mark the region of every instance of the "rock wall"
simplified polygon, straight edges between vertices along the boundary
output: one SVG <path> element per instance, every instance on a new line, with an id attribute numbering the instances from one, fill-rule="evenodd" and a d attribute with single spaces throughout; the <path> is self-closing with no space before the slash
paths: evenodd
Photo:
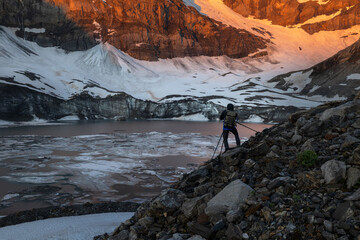
<path id="1" fill-rule="evenodd" d="M 94 45 L 96 41 L 107 42 L 138 59 L 147 60 L 156 60 L 160 58 L 169 58 L 200 55 L 213 56 L 225 55 L 235 58 L 243 57 L 258 50 L 266 47 L 266 41 L 245 31 L 226 26 L 197 12 L 194 8 L 188 7 L 180 0 L 151 0 L 147 1 L 137 0 L 96 0 L 92 1 L 78 0 L 18 0 L 12 1 L 0 0 L 0 22 L 6 26 L 19 28 L 18 35 L 37 42 L 40 46 L 60 46 L 69 51 L 87 49 Z M 42 28 L 46 31 L 41 33 L 26 32 L 26 28 Z"/>
<path id="2" fill-rule="evenodd" d="M 331 15 L 336 13 L 341 10 L 340 14 L 330 20 L 324 21 L 317 23 L 303 25 L 302 28 L 306 31 L 312 34 L 321 31 L 331 31 L 341 29 L 346 29 L 356 25 L 360 24 L 360 3 L 356 0 L 331 0 L 324 4 L 319 4 L 315 1 L 309 1 L 300 3 L 296 0 L 223 0 L 224 3 L 235 11 L 246 17 L 251 16 L 260 19 L 268 19 L 274 24 L 285 26 L 294 25 L 301 23 L 303 23 L 312 18 L 323 15 Z"/>
<path id="3" fill-rule="evenodd" d="M 115 119 L 119 120 L 140 119 L 165 118 L 171 118 L 201 113 L 210 120 L 218 119 L 219 115 L 225 108 L 201 98 L 197 99 L 176 101 L 167 103 L 158 103 L 136 99 L 124 93 L 105 98 L 94 98 L 87 94 L 83 94 L 66 101 L 41 93 L 26 88 L 10 85 L 0 84 L 0 119 L 7 121 L 29 121 L 34 119 L 35 117 L 48 120 L 56 120 L 68 116 L 77 116 L 81 119 Z M 290 107 L 279 107 L 273 106 L 267 107 L 249 108 L 245 106 L 236 108 L 240 116 L 239 120 L 242 121 L 255 114 L 263 118 L 265 122 L 278 122 L 287 118 L 289 114 L 295 112 L 298 108 Z"/>
<path id="4" fill-rule="evenodd" d="M 191 173 L 184 175 L 180 181 L 174 184 L 159 196 L 139 207 L 133 218 L 121 224 L 110 236 L 106 234 L 94 239 L 151 239 L 174 240 L 229 239 L 233 240 L 250 239 L 359 239 L 360 233 L 360 99 L 346 102 L 333 102 L 305 111 L 295 113 L 285 122 L 257 134 L 239 147 L 229 151 L 207 162 Z M 308 157 L 301 157 L 306 153 Z"/>

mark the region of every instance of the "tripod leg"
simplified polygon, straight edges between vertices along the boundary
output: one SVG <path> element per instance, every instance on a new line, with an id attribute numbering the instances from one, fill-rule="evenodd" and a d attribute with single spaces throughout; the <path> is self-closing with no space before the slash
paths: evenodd
<path id="1" fill-rule="evenodd" d="M 211 159 L 213 159 L 217 149 L 222 138 L 223 137 L 223 133 L 222 133 L 216 147 L 213 154 Z"/>

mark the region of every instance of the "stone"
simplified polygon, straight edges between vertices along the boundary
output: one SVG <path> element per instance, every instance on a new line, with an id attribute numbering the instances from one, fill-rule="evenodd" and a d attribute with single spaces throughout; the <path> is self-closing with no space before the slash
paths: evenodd
<path id="1" fill-rule="evenodd" d="M 270 231 L 266 231 L 260 235 L 259 240 L 266 240 L 270 238 Z"/>
<path id="2" fill-rule="evenodd" d="M 347 105 L 340 105 L 339 107 L 331 108 L 328 109 L 324 111 L 321 115 L 319 119 L 320 121 L 324 121 L 328 120 L 332 117 L 334 116 L 338 116 L 342 118 L 344 118 L 346 114 L 346 109 Z"/>
<path id="3" fill-rule="evenodd" d="M 203 167 L 201 168 L 200 168 L 196 170 L 191 173 L 190 174 L 188 177 L 188 181 L 193 182 L 197 182 L 199 179 L 207 177 L 209 174 L 209 172 L 207 168 Z"/>
<path id="4" fill-rule="evenodd" d="M 288 223 L 285 230 L 287 231 L 285 232 L 291 233 L 295 231 L 296 227 L 296 225 L 290 222 L 291 223 Z"/>
<path id="5" fill-rule="evenodd" d="M 334 235 L 326 231 L 324 231 L 323 230 L 322 235 L 325 239 L 330 240 L 335 239 Z"/>
<path id="6" fill-rule="evenodd" d="M 354 137 L 359 138 L 360 138 L 360 129 L 355 129 L 352 134 Z"/>
<path id="7" fill-rule="evenodd" d="M 360 129 L 360 119 L 357 119 L 352 125 L 352 127 L 358 130 Z M 356 136 L 359 137 L 360 137 L 360 136 Z"/>
<path id="8" fill-rule="evenodd" d="M 208 239 L 210 237 L 211 233 L 211 229 L 208 227 L 203 225 L 196 222 L 189 222 L 187 225 L 189 232 L 194 233 L 201 236 L 202 237 L 206 239 Z"/>
<path id="9" fill-rule="evenodd" d="M 351 188 L 358 183 L 359 183 L 360 177 L 360 169 L 356 168 L 349 168 L 347 171 L 347 188 L 349 189 Z"/>
<path id="10" fill-rule="evenodd" d="M 241 227 L 239 225 L 235 225 L 231 223 L 228 227 L 226 231 L 226 238 L 229 240 L 240 240 L 242 239 L 242 235 L 243 233 Z"/>
<path id="11" fill-rule="evenodd" d="M 193 236 L 187 239 L 188 240 L 206 240 L 206 239 L 198 235 L 194 235 L 196 236 Z"/>
<path id="12" fill-rule="evenodd" d="M 261 210 L 261 213 L 265 220 L 269 223 L 271 222 L 273 218 L 272 217 L 271 213 L 271 209 L 267 207 L 263 207 Z"/>
<path id="13" fill-rule="evenodd" d="M 347 135 L 342 145 L 341 144 L 341 149 L 344 149 L 352 146 L 353 144 L 358 143 L 360 142 L 360 139 L 357 138 L 350 135 Z"/>
<path id="14" fill-rule="evenodd" d="M 199 223 L 205 225 L 209 223 L 210 221 L 209 216 L 204 213 L 203 213 L 199 214 L 199 215 L 196 220 L 198 224 Z"/>
<path id="15" fill-rule="evenodd" d="M 244 215 L 241 209 L 237 209 L 239 210 L 231 210 L 227 212 L 226 217 L 227 221 L 230 223 L 238 221 L 241 221 L 243 219 Z"/>
<path id="16" fill-rule="evenodd" d="M 168 240 L 183 240 L 185 236 L 184 235 L 179 233 L 174 233 L 172 237 L 167 239 Z"/>
<path id="17" fill-rule="evenodd" d="M 183 203 L 185 199 L 186 195 L 182 192 L 179 190 L 169 188 L 171 189 L 168 189 L 150 203 L 150 208 L 157 210 L 172 211 L 177 210 Z"/>
<path id="18" fill-rule="evenodd" d="M 352 206 L 351 202 L 348 201 L 343 203 L 338 204 L 334 213 L 332 214 L 333 218 L 339 221 L 344 221 L 353 216 L 354 216 L 354 211 L 352 210 Z"/>
<path id="19" fill-rule="evenodd" d="M 242 236 L 242 237 L 244 240 L 249 239 L 249 235 L 247 233 L 243 233 Z"/>
<path id="20" fill-rule="evenodd" d="M 204 184 L 194 188 L 194 196 L 199 196 L 203 195 L 207 193 L 210 187 L 210 185 L 211 184 L 208 183 Z"/>
<path id="21" fill-rule="evenodd" d="M 293 136 L 290 141 L 291 141 L 291 143 L 295 145 L 300 144 L 302 140 L 302 136 L 301 136 L 297 134 Z"/>
<path id="22" fill-rule="evenodd" d="M 330 160 L 323 164 L 321 167 L 322 174 L 325 180 L 326 184 L 335 183 L 342 179 L 345 179 L 346 175 L 346 166 L 344 162 L 342 162 L 335 160 Z"/>
<path id="23" fill-rule="evenodd" d="M 224 220 L 222 219 L 220 220 L 214 224 L 214 225 L 211 230 L 211 232 L 214 232 L 215 233 L 223 229 L 224 227 L 225 229 L 226 224 Z"/>
<path id="24" fill-rule="evenodd" d="M 354 191 L 356 192 L 344 199 L 347 201 L 359 201 L 360 199 L 360 188 L 356 191 Z"/>
<path id="25" fill-rule="evenodd" d="M 221 161 L 226 164 L 230 166 L 235 166 L 239 164 L 239 159 L 236 157 L 235 156 L 243 150 L 240 148 L 235 148 L 230 150 L 229 150 L 222 154 L 220 156 Z"/>
<path id="26" fill-rule="evenodd" d="M 253 189 L 244 183 L 240 180 L 235 180 L 229 184 L 209 201 L 205 210 L 205 213 L 210 216 L 228 212 L 230 210 L 234 210 L 250 196 L 254 191 Z"/>
<path id="27" fill-rule="evenodd" d="M 310 139 L 306 141 L 301 147 L 301 152 L 308 151 L 313 151 L 315 150 L 313 146 L 313 139 Z"/>
<path id="28" fill-rule="evenodd" d="M 118 234 L 109 238 L 109 240 L 127 240 L 129 237 L 129 231 L 127 230 L 123 230 Z"/>
<path id="29" fill-rule="evenodd" d="M 269 153 L 270 149 L 268 145 L 264 142 L 261 142 L 261 143 L 257 145 L 253 148 L 250 150 L 249 154 L 252 156 L 263 156 Z"/>
<path id="30" fill-rule="evenodd" d="M 268 158 L 279 158 L 279 155 L 272 151 L 271 151 L 265 156 Z"/>
<path id="31" fill-rule="evenodd" d="M 288 184 L 291 179 L 290 177 L 278 177 L 273 180 L 271 181 L 270 182 L 267 186 L 267 188 L 271 190 L 281 186 L 284 186 L 287 182 Z"/>
<path id="32" fill-rule="evenodd" d="M 202 202 L 201 199 L 201 197 L 195 197 L 197 198 L 186 199 L 182 206 L 181 205 L 181 210 L 187 218 L 191 218 L 193 216 L 197 213 L 197 209 Z"/>
<path id="33" fill-rule="evenodd" d="M 142 227 L 147 228 L 154 222 L 154 218 L 152 217 L 146 217 L 139 219 L 138 222 Z"/>
<path id="34" fill-rule="evenodd" d="M 359 146 L 353 151 L 352 156 L 352 160 L 351 162 L 352 164 L 360 166 L 360 146 Z"/>
<path id="35" fill-rule="evenodd" d="M 251 168 L 257 163 L 255 161 L 251 159 L 247 159 L 244 163 L 244 167 L 245 166 L 249 168 Z"/>
<path id="36" fill-rule="evenodd" d="M 333 226 L 332 222 L 331 222 L 327 220 L 325 220 L 324 223 L 323 223 L 326 230 L 327 231 L 331 233 L 332 231 L 333 233 Z"/>
<path id="37" fill-rule="evenodd" d="M 241 221 L 239 225 L 242 230 L 246 229 L 248 226 L 248 225 L 247 221 L 243 220 L 244 221 Z"/>
<path id="38" fill-rule="evenodd" d="M 322 133 L 322 129 L 323 130 L 318 120 L 314 120 L 314 119 L 304 125 L 298 132 L 304 136 L 309 137 L 314 137 Z"/>
<path id="39" fill-rule="evenodd" d="M 307 121 L 303 116 L 299 116 L 299 117 L 296 122 L 296 129 L 298 130 L 302 128 L 307 122 Z M 292 115 L 295 116 L 296 116 L 297 113 L 296 113 L 294 114 Z M 298 113 L 303 113 L 305 112 L 301 112 L 301 111 Z"/>

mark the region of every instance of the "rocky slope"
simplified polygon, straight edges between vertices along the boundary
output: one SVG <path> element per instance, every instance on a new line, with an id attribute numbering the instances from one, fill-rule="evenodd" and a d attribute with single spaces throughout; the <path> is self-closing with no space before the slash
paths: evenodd
<path id="1" fill-rule="evenodd" d="M 352 0 L 308 1 L 286 0 L 288 1 L 278 0 L 227 0 L 223 0 L 224 3 L 235 11 L 246 17 L 251 16 L 260 19 L 267 19 L 278 25 L 287 26 L 301 24 L 304 30 L 312 34 L 321 31 L 330 31 L 349 28 L 360 23 L 360 17 L 359 13 L 360 9 L 360 3 L 356 0 Z M 309 20 L 317 17 L 321 17 L 320 21 L 314 22 L 306 22 Z"/>
<path id="2" fill-rule="evenodd" d="M 298 93 L 309 96 L 320 95 L 330 97 L 335 97 L 336 95 L 345 96 L 355 95 L 358 90 L 360 75 L 353 73 L 360 73 L 360 39 L 351 46 L 339 52 L 339 53 L 323 62 L 320 63 L 309 69 L 302 71 L 300 75 L 305 76 L 303 80 L 305 82 L 309 81 L 304 88 Z M 295 73 L 291 73 L 278 76 L 268 82 L 278 82 L 275 87 L 283 90 L 287 90 L 290 88 L 294 88 L 293 84 L 286 80 Z M 300 73 L 298 72 L 294 74 Z"/>
<path id="3" fill-rule="evenodd" d="M 257 134 L 239 147 L 229 151 L 206 163 L 197 170 L 185 176 L 178 182 L 150 202 L 143 204 L 137 211 L 134 217 L 119 226 L 111 236 L 106 235 L 96 237 L 96 239 L 192 239 L 332 239 L 359 239 L 360 233 L 360 93 L 354 100 L 345 102 L 333 102 L 305 111 L 293 114 L 289 120 Z M 306 152 L 315 153 L 316 158 L 303 158 L 302 163 L 298 159 L 298 154 Z"/>
<path id="4" fill-rule="evenodd" d="M 236 58 L 245 56 L 258 50 L 266 47 L 266 41 L 246 31 L 233 28 L 202 15 L 193 8 L 187 6 L 180 0 L 155 0 L 149 1 L 133 0 L 129 1 L 123 0 L 96 0 L 92 1 L 76 0 L 20 0 L 12 1 L 0 0 L 0 20 L 2 25 L 19 28 L 17 35 L 36 42 L 42 46 L 60 46 L 67 50 L 83 50 L 95 45 L 96 41 L 107 42 L 121 50 L 138 59 L 149 60 L 156 60 L 160 58 L 168 58 L 205 55 L 210 56 L 218 56 L 225 55 Z M 26 32 L 26 28 L 42 28 L 43 32 Z"/>

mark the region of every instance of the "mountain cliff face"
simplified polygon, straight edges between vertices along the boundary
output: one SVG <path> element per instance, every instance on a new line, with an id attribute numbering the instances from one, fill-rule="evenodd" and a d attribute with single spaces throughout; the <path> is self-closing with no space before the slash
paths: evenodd
<path id="1" fill-rule="evenodd" d="M 167 1 L 163 0 L 142 1 L 138 0 L 127 1 L 121 0 L 96 0 L 92 1 L 72 0 L 34 0 L 10 1 L 0 0 L 0 15 L 1 23 L 10 27 L 19 27 L 18 35 L 37 42 L 40 46 L 60 46 L 68 50 L 81 50 L 91 48 L 97 41 L 107 42 L 121 50 L 138 59 L 147 60 L 156 60 L 160 58 L 169 58 L 200 55 L 215 56 L 225 55 L 236 58 L 246 56 L 250 53 L 266 47 L 266 41 L 246 31 L 233 28 L 202 15 L 192 7 L 188 7 L 180 0 Z M 42 33 L 25 33 L 24 28 L 44 28 Z"/>
<path id="2" fill-rule="evenodd" d="M 269 82 L 279 82 L 275 87 L 279 88 L 283 90 L 287 90 L 294 87 L 291 80 L 297 74 L 303 76 L 303 81 L 308 82 L 304 88 L 299 93 L 303 95 L 312 96 L 318 95 L 330 97 L 335 97 L 336 95 L 345 96 L 356 95 L 359 89 L 360 71 L 360 39 L 351 46 L 341 51 L 334 56 L 318 64 L 311 68 L 300 72 L 287 74 L 278 76 Z"/>
<path id="3" fill-rule="evenodd" d="M 235 11 L 246 17 L 251 16 L 260 19 L 268 19 L 274 24 L 285 26 L 288 26 L 300 24 L 303 29 L 309 33 L 313 33 L 325 30 L 325 31 L 329 31 L 349 28 L 360 23 L 360 3 L 356 0 L 344 0 L 316 1 L 278 0 L 223 0 L 224 3 Z M 319 22 L 312 23 L 308 21 L 317 17 L 322 18 Z"/>

